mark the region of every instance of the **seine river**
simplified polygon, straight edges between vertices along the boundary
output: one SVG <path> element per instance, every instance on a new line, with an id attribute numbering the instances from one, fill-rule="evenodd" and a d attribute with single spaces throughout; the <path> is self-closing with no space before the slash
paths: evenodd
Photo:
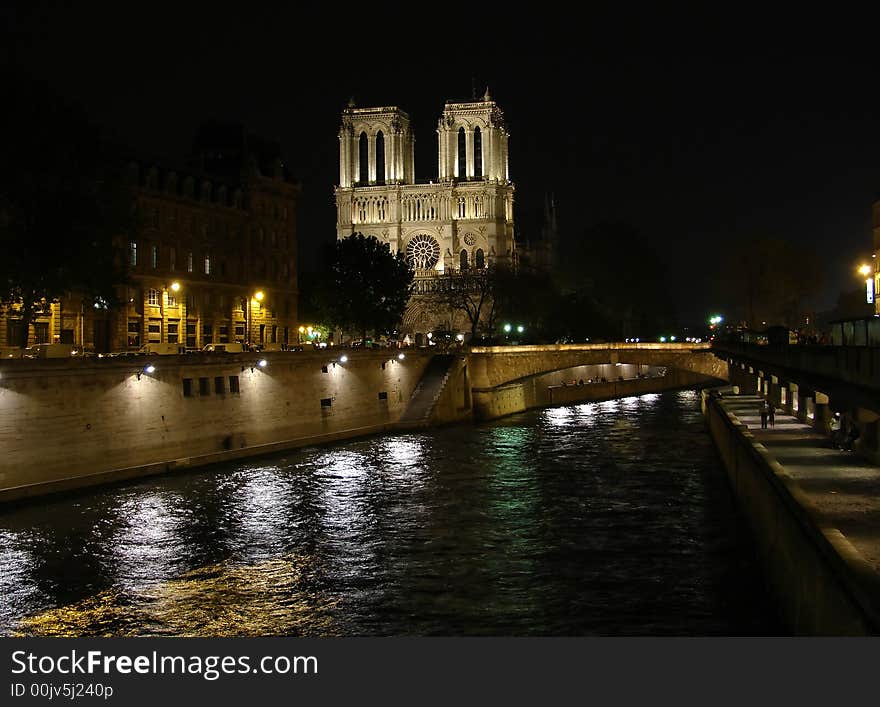
<path id="1" fill-rule="evenodd" d="M 0 511 L 0 635 L 374 636 L 434 635 L 555 636 L 610 635 L 778 635 L 786 633 L 764 589 L 745 528 L 737 518 L 722 471 L 700 414 L 697 394 L 686 391 L 530 412 L 485 425 L 463 425 L 359 440 L 102 489 Z"/>

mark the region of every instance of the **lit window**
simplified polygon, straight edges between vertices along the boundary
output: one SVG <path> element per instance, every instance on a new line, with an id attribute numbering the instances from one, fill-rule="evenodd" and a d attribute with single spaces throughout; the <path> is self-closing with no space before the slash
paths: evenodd
<path id="1" fill-rule="evenodd" d="M 137 266 L 137 242 L 130 242 L 130 266 Z"/>
<path id="2" fill-rule="evenodd" d="M 169 293 L 167 296 L 167 306 L 170 308 L 175 308 L 178 306 L 177 303 L 176 296 Z"/>
<path id="3" fill-rule="evenodd" d="M 147 301 L 150 306 L 160 306 L 160 294 L 159 290 L 155 289 L 149 289 L 147 295 Z"/>
<path id="4" fill-rule="evenodd" d="M 210 255 L 206 255 L 204 261 L 204 273 L 208 276 L 211 272 L 211 260 Z"/>
<path id="5" fill-rule="evenodd" d="M 193 254 L 190 250 L 190 252 L 188 252 L 187 263 L 187 271 L 191 273 L 192 271 L 193 273 Z"/>
<path id="6" fill-rule="evenodd" d="M 151 267 L 154 269 L 158 268 L 159 252 L 158 246 L 153 245 L 151 248 Z"/>

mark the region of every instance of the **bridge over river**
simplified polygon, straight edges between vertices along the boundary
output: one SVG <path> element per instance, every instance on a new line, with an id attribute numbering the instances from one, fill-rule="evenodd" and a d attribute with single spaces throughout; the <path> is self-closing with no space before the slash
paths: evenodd
<path id="1" fill-rule="evenodd" d="M 489 419 L 535 407 L 618 397 L 683 387 L 707 384 L 714 380 L 727 380 L 728 362 L 714 355 L 709 344 L 645 343 L 604 343 L 600 344 L 571 344 L 516 346 L 472 347 L 468 355 L 468 365 L 475 417 Z"/>

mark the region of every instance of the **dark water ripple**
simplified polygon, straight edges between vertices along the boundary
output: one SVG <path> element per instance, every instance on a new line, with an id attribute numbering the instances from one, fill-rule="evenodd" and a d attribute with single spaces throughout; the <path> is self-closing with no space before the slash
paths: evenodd
<path id="1" fill-rule="evenodd" d="M 5 511 L 0 517 L 0 634 L 58 635 L 773 635 L 785 632 L 765 594 L 743 527 L 739 524 L 693 392 L 679 392 L 527 413 L 484 426 L 465 425 L 368 439 L 101 490 Z"/>

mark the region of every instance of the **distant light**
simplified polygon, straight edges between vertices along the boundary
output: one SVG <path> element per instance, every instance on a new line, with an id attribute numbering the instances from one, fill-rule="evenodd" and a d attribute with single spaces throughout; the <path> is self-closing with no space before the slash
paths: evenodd
<path id="1" fill-rule="evenodd" d="M 666 342 L 666 338 L 665 336 L 661 336 L 659 340 L 661 343 L 665 343 Z"/>
<path id="2" fill-rule="evenodd" d="M 459 341 L 463 341 L 464 339 L 464 334 L 460 333 L 456 335 L 456 339 Z"/>
<path id="3" fill-rule="evenodd" d="M 399 353 L 398 355 L 398 359 L 401 360 L 402 360 L 405 358 L 405 354 L 403 353 Z"/>
<path id="4" fill-rule="evenodd" d="M 523 333 L 524 331 L 524 327 L 523 325 L 519 325 L 518 327 L 517 325 L 517 332 L 519 333 Z"/>
<path id="5" fill-rule="evenodd" d="M 640 342 L 640 340 L 641 339 L 637 338 L 635 340 L 636 343 Z"/>
<path id="6" fill-rule="evenodd" d="M 267 364 L 267 360 L 265 359 L 260 359 L 258 363 L 259 367 L 264 368 L 265 368 Z"/>
<path id="7" fill-rule="evenodd" d="M 870 266 L 866 264 L 862 264 L 859 268 L 858 272 L 862 275 L 865 276 L 869 275 L 871 271 L 871 267 Z"/>
<path id="8" fill-rule="evenodd" d="M 676 339 L 676 337 L 675 336 L 671 336 L 669 340 L 674 342 Z"/>
<path id="9" fill-rule="evenodd" d="M 261 302 L 264 298 L 264 293 L 261 291 L 257 291 L 254 296 L 255 299 L 259 302 Z"/>
<path id="10" fill-rule="evenodd" d="M 348 359 L 347 355 L 342 355 L 339 360 L 341 363 L 345 363 L 349 360 Z"/>
<path id="11" fill-rule="evenodd" d="M 154 365 L 150 364 L 145 367 L 144 370 L 146 373 L 150 374 L 154 373 L 156 369 Z"/>
<path id="12" fill-rule="evenodd" d="M 511 326 L 510 324 L 505 324 L 503 328 L 504 331 L 508 333 L 510 332 L 512 327 Z"/>
<path id="13" fill-rule="evenodd" d="M 299 329 L 299 331 L 301 334 L 305 332 L 306 331 L 304 327 L 302 326 L 300 326 Z"/>
<path id="14" fill-rule="evenodd" d="M 427 338 L 430 339 L 432 339 L 433 335 L 432 332 L 428 332 L 427 334 Z"/>
<path id="15" fill-rule="evenodd" d="M 170 287 L 172 291 L 177 292 L 179 291 L 181 286 L 179 282 L 173 282 Z"/>

